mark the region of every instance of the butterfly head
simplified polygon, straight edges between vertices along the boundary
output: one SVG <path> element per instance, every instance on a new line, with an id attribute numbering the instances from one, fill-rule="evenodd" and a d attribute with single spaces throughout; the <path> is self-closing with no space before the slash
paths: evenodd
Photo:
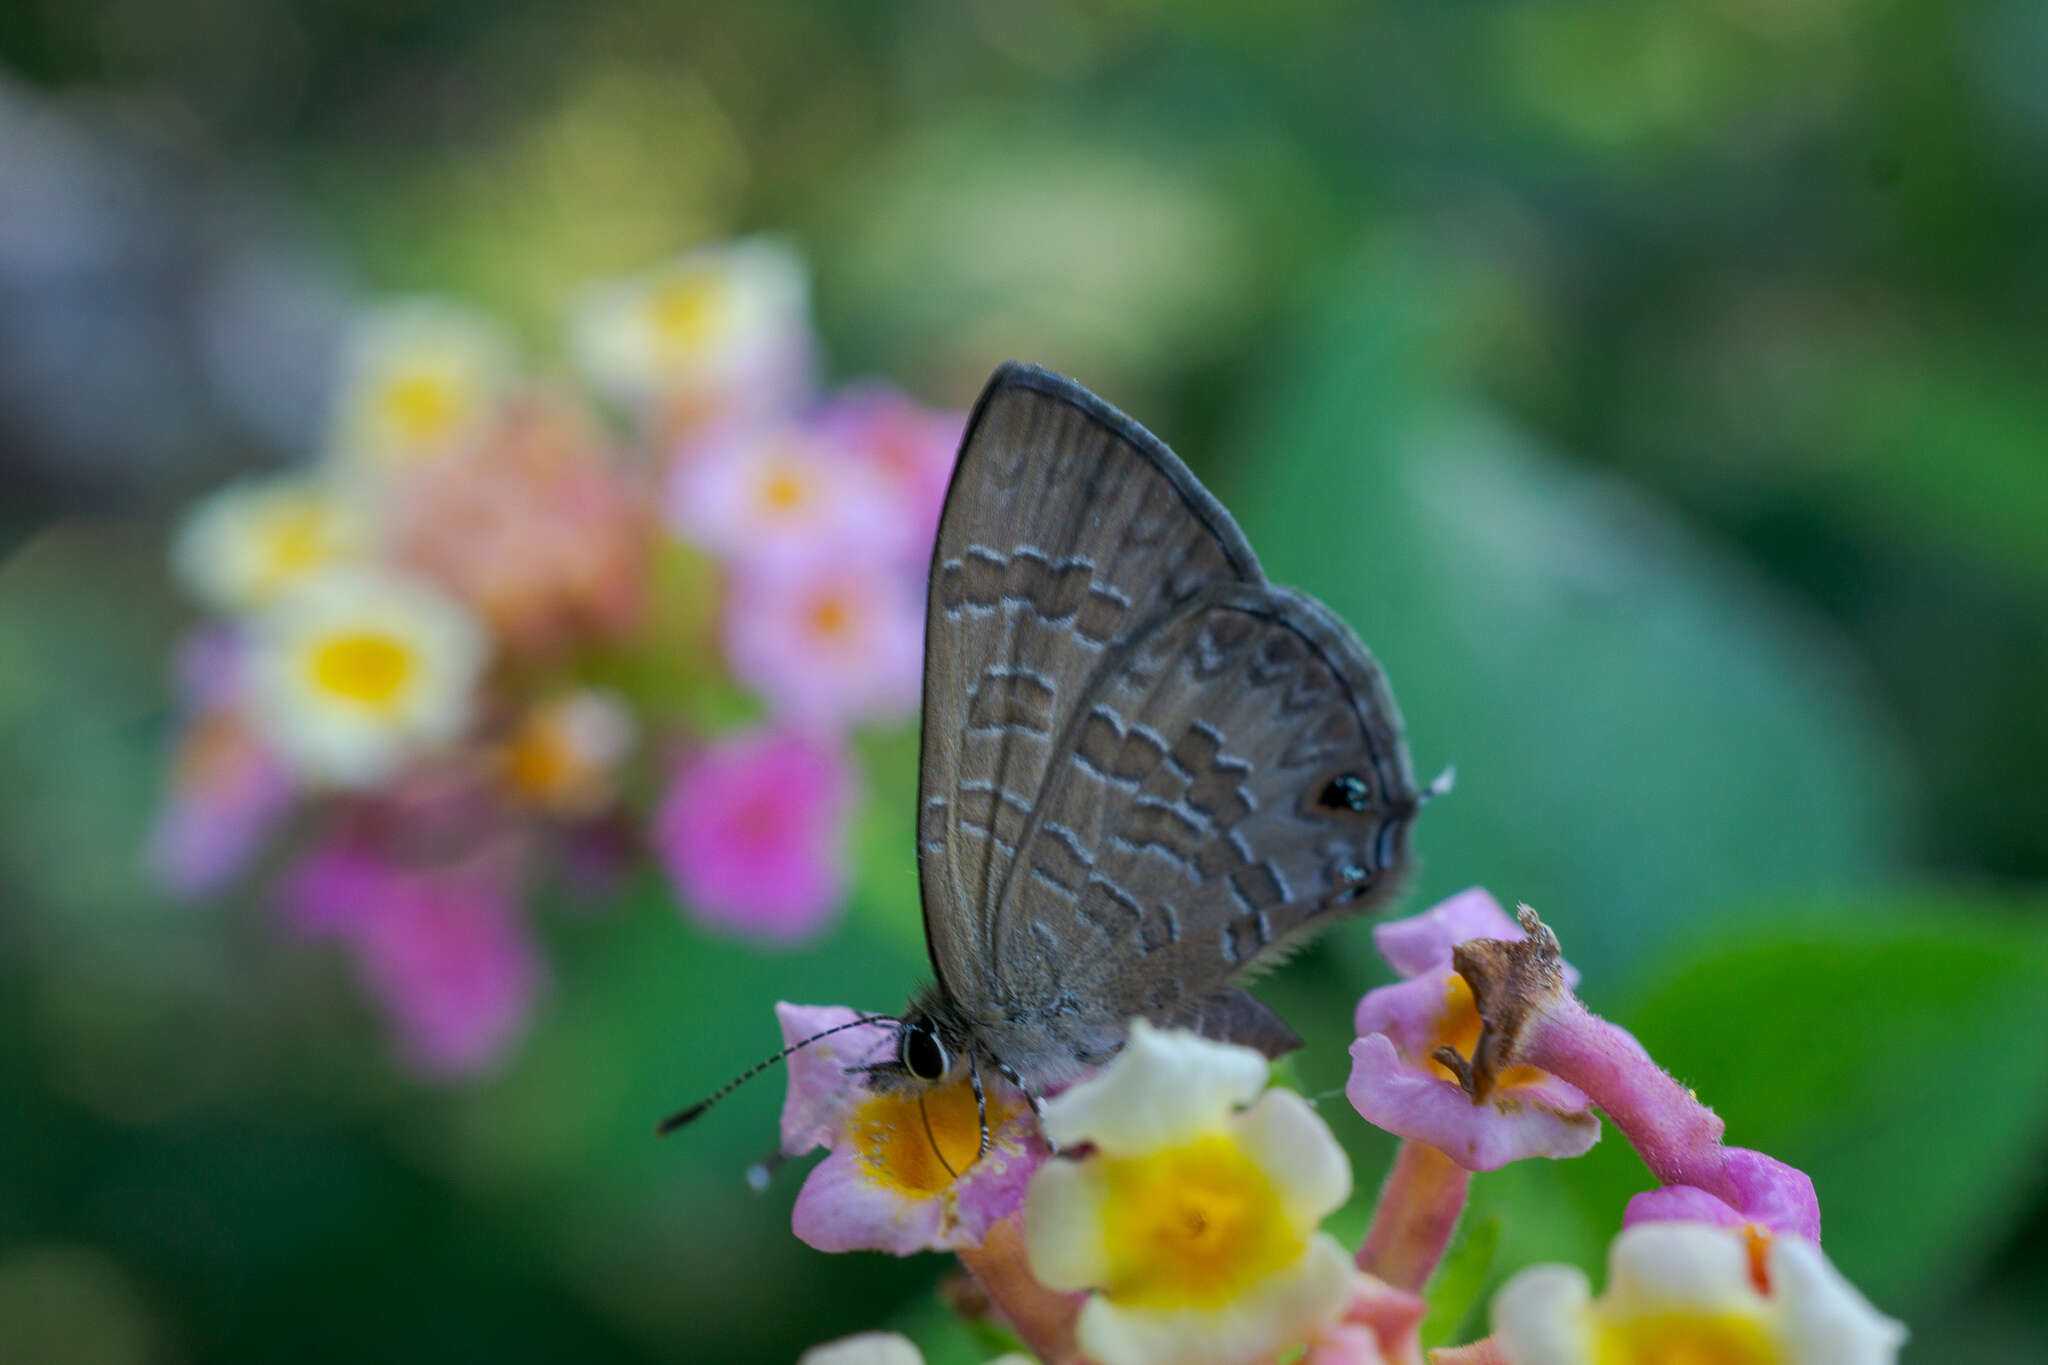
<path id="1" fill-rule="evenodd" d="M 959 1019 L 957 1008 L 941 989 L 934 988 L 913 999 L 898 1024 L 894 1056 L 863 1068 L 873 1089 L 894 1090 L 932 1086 L 957 1077 L 963 1069 L 974 1070 L 970 1032 Z"/>
<path id="2" fill-rule="evenodd" d="M 936 1028 L 926 1020 L 914 1018 L 907 1021 L 899 1031 L 898 1061 L 904 1072 L 920 1082 L 935 1082 L 943 1079 L 952 1068 L 952 1055 Z"/>

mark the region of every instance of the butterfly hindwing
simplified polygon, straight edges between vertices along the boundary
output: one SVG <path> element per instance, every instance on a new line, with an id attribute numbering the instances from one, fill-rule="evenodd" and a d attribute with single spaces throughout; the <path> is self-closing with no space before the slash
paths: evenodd
<path id="1" fill-rule="evenodd" d="M 1263 583 L 1255 557 L 1229 516 L 1159 441 L 1080 387 L 1032 366 L 1006 365 L 994 374 L 974 410 L 942 515 L 928 593 L 919 812 L 919 869 L 928 945 L 941 985 L 963 1001 L 986 1003 L 985 981 L 996 950 L 993 917 L 1023 831 L 1080 699 L 1107 660 L 1201 594 L 1223 585 Z"/>
<path id="2" fill-rule="evenodd" d="M 1090 681 L 1019 837 L 1017 855 L 997 906 L 989 1002 L 1018 1022 L 1004 1045 L 1017 1051 L 1042 1036 L 1084 1059 L 1114 1045 L 1132 1015 L 1170 1022 L 1237 1019 L 1210 1003 L 1315 929 L 1385 898 L 1408 867 L 1408 828 L 1419 802 L 1394 704 L 1376 663 L 1339 619 L 1305 594 L 1265 585 L 1235 584 L 1215 587 L 1117 652 Z"/>

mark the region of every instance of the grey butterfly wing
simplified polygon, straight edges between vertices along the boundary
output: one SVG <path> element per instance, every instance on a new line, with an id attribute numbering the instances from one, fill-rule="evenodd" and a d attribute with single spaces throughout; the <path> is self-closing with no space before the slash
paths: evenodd
<path id="1" fill-rule="evenodd" d="M 1266 584 L 1216 586 L 1117 652 L 1091 683 L 1035 804 L 996 912 L 996 983 L 1024 1038 L 1046 1036 L 1084 1060 L 1113 1050 L 1132 1015 L 1194 1026 L 1259 1045 L 1278 1040 L 1271 1015 L 1232 988 L 1334 918 L 1372 906 L 1389 895 L 1409 865 L 1409 828 L 1420 802 L 1391 693 L 1371 656 L 1337 617 L 1307 595 Z"/>
<path id="2" fill-rule="evenodd" d="M 995 1008 L 987 990 L 995 909 L 1026 821 L 1056 757 L 1055 746 L 1080 697 L 1106 661 L 1204 591 L 1226 584 L 1263 582 L 1256 558 L 1229 516 L 1157 439 L 1077 385 L 1042 370 L 1013 363 L 995 372 L 974 409 L 942 514 L 928 591 L 919 808 L 919 870 L 928 946 L 941 986 L 977 1018 Z"/>
<path id="3" fill-rule="evenodd" d="M 1162 1026 L 1186 1028 L 1209 1038 L 1251 1046 L 1273 1060 L 1303 1047 L 1303 1039 L 1275 1013 L 1244 989 L 1232 988 L 1164 1013 L 1153 1020 Z"/>

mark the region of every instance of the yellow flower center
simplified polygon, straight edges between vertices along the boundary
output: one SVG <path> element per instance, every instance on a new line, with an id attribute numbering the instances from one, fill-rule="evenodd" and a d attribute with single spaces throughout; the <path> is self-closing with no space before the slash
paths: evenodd
<path id="1" fill-rule="evenodd" d="M 371 629 L 328 637 L 313 649 L 309 667 L 313 683 L 319 690 L 385 716 L 393 713 L 403 698 L 417 663 L 408 641 Z"/>
<path id="2" fill-rule="evenodd" d="M 1426 1055 L 1441 1046 L 1448 1046 L 1468 1060 L 1474 1056 L 1482 1031 L 1482 1023 L 1471 988 L 1464 978 L 1454 972 L 1448 977 L 1443 1010 L 1438 1020 L 1434 1038 L 1425 1052 L 1425 1064 L 1434 1075 L 1456 1083 L 1458 1078 L 1446 1065 Z M 1496 1089 L 1528 1084 L 1541 1080 L 1544 1074 L 1539 1068 L 1517 1063 L 1502 1069 L 1495 1079 Z"/>
<path id="3" fill-rule="evenodd" d="M 921 1089 L 874 1093 L 856 1109 L 847 1128 L 869 1180 L 910 1198 L 928 1198 L 943 1192 L 977 1161 L 981 1131 L 977 1103 L 965 1076 Z M 988 1101 L 988 1121 L 992 1129 L 1012 1117 L 1012 1108 L 992 1095 Z"/>
<path id="4" fill-rule="evenodd" d="M 1102 1230 L 1110 1268 L 1102 1292 L 1118 1303 L 1152 1308 L 1219 1307 L 1240 1295 L 1249 1286 L 1299 1259 L 1307 1244 L 1305 1232 L 1292 1226 L 1279 1195 L 1263 1170 L 1232 1140 L 1219 1134 L 1142 1157 L 1105 1159 L 1102 1170 L 1105 1191 Z"/>
<path id="5" fill-rule="evenodd" d="M 1735 1312 L 1704 1314 L 1672 1312 L 1599 1323 L 1596 1365 L 1775 1365 L 1783 1358 L 1765 1327 L 1753 1317 Z"/>
<path id="6" fill-rule="evenodd" d="M 722 291 L 717 276 L 705 273 L 692 273 L 669 281 L 657 289 L 649 303 L 649 313 L 658 345 L 672 357 L 700 350 L 712 339 L 721 313 Z"/>
<path id="7" fill-rule="evenodd" d="M 459 385 L 451 376 L 430 372 L 415 372 L 395 377 L 386 384 L 382 400 L 383 411 L 391 426 L 407 445 L 430 445 L 445 441 L 458 425 L 464 405 L 464 396 Z"/>
<path id="8" fill-rule="evenodd" d="M 294 503 L 273 513 L 263 528 L 261 542 L 267 588 L 275 588 L 320 565 L 331 555 L 336 537 L 332 516 L 318 501 L 308 500 Z"/>

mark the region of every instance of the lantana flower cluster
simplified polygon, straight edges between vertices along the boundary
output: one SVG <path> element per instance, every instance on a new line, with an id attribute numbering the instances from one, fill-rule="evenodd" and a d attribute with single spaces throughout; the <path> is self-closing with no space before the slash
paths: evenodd
<path id="1" fill-rule="evenodd" d="M 980 1292 L 960 1295 L 1046 1365 L 1603 1365 L 1878 1365 L 1895 1360 L 1905 1331 L 1870 1305 L 1821 1252 L 1819 1203 L 1805 1173 L 1758 1152 L 1724 1143 L 1722 1120 L 1654 1062 L 1632 1035 L 1586 1010 L 1553 934 L 1527 907 L 1511 919 L 1485 891 L 1471 890 L 1375 934 L 1398 979 L 1359 1001 L 1347 1097 L 1356 1116 L 1403 1139 L 1356 1247 L 1346 1247 L 1321 1226 L 1352 1195 L 1352 1170 L 1330 1122 L 1299 1094 L 1269 1084 L 1267 1060 L 1250 1049 L 1133 1021 L 1126 1046 L 1100 1070 L 1048 1099 L 1035 1127 L 1024 1096 L 1005 1090 L 992 1097 L 990 1154 L 974 1159 L 980 1128 L 965 1078 L 923 1092 L 869 1089 L 863 1067 L 890 1054 L 890 1021 L 846 1029 L 795 1053 L 781 1136 L 785 1156 L 827 1147 L 796 1201 L 795 1233 L 820 1250 L 952 1251 Z M 1576 1158 L 1599 1140 L 1605 1120 L 1637 1151 L 1656 1185 L 1617 1210 L 1603 1289 L 1574 1266 L 1536 1264 L 1510 1274 L 1491 1297 L 1488 1331 L 1465 1345 L 1424 1350 L 1419 1329 L 1475 1176 L 1517 1160 Z M 918 1348 L 898 1334 L 866 1333 L 822 1345 L 805 1358 L 817 1365 L 870 1361 L 917 1365 Z M 781 1007 L 790 1042 L 861 1017 L 843 1009 Z"/>
<path id="2" fill-rule="evenodd" d="M 511 1055 L 549 975 L 530 919 L 541 883 L 588 888 L 648 858 L 671 876 L 686 911 L 709 930 L 791 945 L 828 929 L 846 893 L 846 833 L 862 791 L 849 733 L 908 721 L 918 700 L 924 572 L 965 415 L 931 410 L 881 384 L 820 392 L 802 262 L 775 242 L 741 241 L 705 248 L 587 292 L 566 328 L 573 378 L 546 375 L 487 317 L 443 300 L 398 301 L 368 311 L 351 333 L 336 375 L 324 445 L 300 468 L 223 487 L 194 506 L 173 539 L 174 572 L 206 614 L 179 650 L 176 752 L 148 852 L 153 876 L 174 895 L 207 901 L 239 881 L 256 885 L 291 934 L 340 945 L 415 1070 L 444 1078 L 484 1072 Z"/>

